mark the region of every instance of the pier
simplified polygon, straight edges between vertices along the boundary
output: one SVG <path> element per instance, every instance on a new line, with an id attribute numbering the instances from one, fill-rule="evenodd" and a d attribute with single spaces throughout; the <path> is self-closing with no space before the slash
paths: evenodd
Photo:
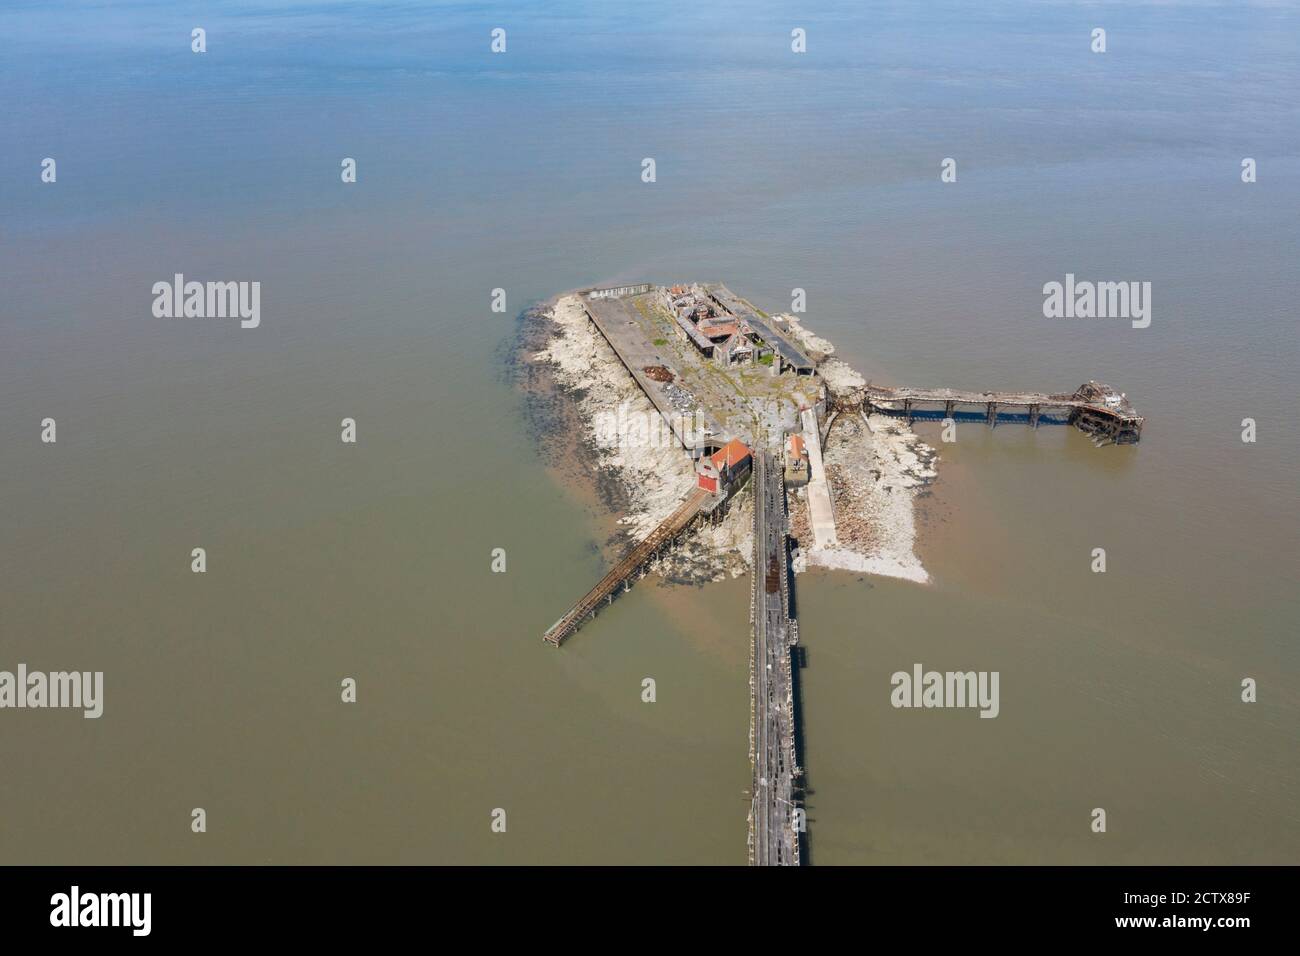
<path id="1" fill-rule="evenodd" d="M 797 641 L 797 626 L 790 616 L 790 583 L 784 483 L 781 468 L 773 464 L 771 453 L 761 450 L 755 453 L 752 486 L 754 501 L 754 560 L 751 576 L 751 759 L 753 767 L 752 801 L 749 822 L 749 858 L 751 865 L 800 865 L 800 827 L 796 825 L 796 780 L 801 774 L 795 749 L 795 722 L 792 647 Z"/>
<path id="2" fill-rule="evenodd" d="M 1030 392 L 979 392 L 940 388 L 866 386 L 860 404 L 852 401 L 838 403 L 842 407 L 861 404 L 865 410 L 904 415 L 910 420 L 917 411 L 939 411 L 918 406 L 943 404 L 944 417 L 951 418 L 961 406 L 978 408 L 984 412 L 985 421 L 992 427 L 996 425 L 998 416 L 1003 410 L 1024 413 L 1030 426 L 1037 427 L 1042 414 L 1064 415 L 1068 423 L 1091 435 L 1096 444 L 1130 444 L 1139 442 L 1144 418 L 1138 416 L 1126 395 L 1102 383 L 1090 381 L 1071 394 L 1053 394 Z"/>
<path id="3" fill-rule="evenodd" d="M 703 489 L 695 489 L 686 498 L 681 505 L 623 558 L 576 604 L 544 633 L 543 639 L 558 648 L 564 640 L 595 615 L 599 608 L 612 602 L 615 594 L 630 587 L 631 579 L 664 550 L 680 538 L 706 507 L 714 501 L 714 496 Z"/>

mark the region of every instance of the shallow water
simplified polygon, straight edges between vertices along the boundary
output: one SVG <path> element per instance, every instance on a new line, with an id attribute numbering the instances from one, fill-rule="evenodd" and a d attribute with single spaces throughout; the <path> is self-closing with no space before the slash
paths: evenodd
<path id="1" fill-rule="evenodd" d="M 1093 377 L 1126 389 L 1148 421 L 1140 446 L 1098 450 L 1072 429 L 961 424 L 955 445 L 918 426 L 942 455 L 921 541 L 933 586 L 816 572 L 798 579 L 813 862 L 1295 862 L 1300 858 L 1296 438 L 1297 75 L 1295 7 L 938 6 L 829 4 L 794 24 L 778 4 L 468 11 L 456 4 L 119 4 L 91 11 L 61 2 L 0 10 L 0 236 L 0 449 L 0 666 L 105 671 L 105 716 L 96 722 L 67 711 L 0 712 L 0 860 L 7 862 L 743 862 L 747 800 L 747 582 L 663 590 L 646 581 L 557 654 L 539 635 L 599 574 L 608 516 L 544 463 L 501 359 L 527 304 L 580 284 L 719 278 L 769 312 L 788 308 L 792 288 L 808 290 L 808 325 L 875 381 L 1068 390 Z M 1001 715 L 891 709 L 889 674 L 918 662 L 939 669 L 1000 670 Z M 1153 282 L 1153 326 L 1043 319 L 1041 286 L 1065 276 Z M 174 275 L 262 282 L 262 325 L 152 318 L 150 286 Z M 1089 54 L 1087 33 L 1103 16 L 1111 52 Z M 509 29 L 506 56 L 487 54 L 488 28 Z M 790 26 L 808 28 L 809 54 L 789 54 Z M 1238 181 L 1241 156 L 1259 160 L 1259 183 Z M 189 52 L 189 29 L 208 28 L 209 53 Z M 359 182 L 339 183 L 342 156 L 358 158 Z M 939 184 L 938 162 L 958 158 L 958 183 Z M 42 157 L 58 158 L 58 184 L 38 181 Z M 1245 676 L 1259 680 L 1259 704 L 1238 702 Z M 1107 808 L 1109 833 L 1089 833 L 1090 810 Z M 38 442 L 43 417 L 58 419 L 57 445 Z M 338 441 L 343 416 L 358 420 L 357 445 Z M 208 548 L 208 573 L 189 572 L 194 546 Z M 358 679 L 358 703 L 339 702 L 344 676 Z M 1092 548 L 1107 549 L 1108 573 L 1089 573 Z M 1242 418 L 1259 420 L 1259 442 L 1240 442 Z M 640 183 L 642 157 L 657 158 L 658 182 Z M 208 810 L 208 833 L 189 832 L 194 806 Z M 488 310 L 495 287 L 508 290 L 507 314 Z M 496 807 L 508 810 L 507 834 L 488 829 Z M 656 678 L 657 703 L 641 703 L 643 677 Z M 495 547 L 508 551 L 507 573 L 489 571 Z"/>

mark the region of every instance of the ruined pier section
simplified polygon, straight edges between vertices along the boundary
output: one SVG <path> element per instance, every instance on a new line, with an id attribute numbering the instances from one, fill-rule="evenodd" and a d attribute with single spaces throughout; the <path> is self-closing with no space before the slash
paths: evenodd
<path id="1" fill-rule="evenodd" d="M 1138 443 L 1145 419 L 1137 414 L 1127 395 L 1103 383 L 1089 381 L 1070 394 L 1052 394 L 1029 392 L 976 392 L 946 388 L 865 386 L 860 397 L 842 399 L 834 403 L 837 410 L 857 406 L 867 413 L 874 411 L 907 417 L 909 423 L 918 412 L 938 412 L 941 405 L 944 418 L 952 418 L 958 411 L 977 409 L 983 412 L 986 423 L 993 428 L 1002 414 L 1022 414 L 1031 427 L 1037 427 L 1043 415 L 1059 417 L 1091 437 L 1096 445 Z"/>
<path id="2" fill-rule="evenodd" d="M 695 489 L 686 498 L 682 504 L 624 557 L 572 608 L 544 633 L 544 640 L 557 647 L 583 624 L 595 616 L 598 610 L 611 603 L 616 595 L 629 589 L 634 578 L 645 573 L 645 569 L 665 551 L 679 541 L 697 519 L 714 511 L 716 502 L 713 495 L 702 489 Z"/>

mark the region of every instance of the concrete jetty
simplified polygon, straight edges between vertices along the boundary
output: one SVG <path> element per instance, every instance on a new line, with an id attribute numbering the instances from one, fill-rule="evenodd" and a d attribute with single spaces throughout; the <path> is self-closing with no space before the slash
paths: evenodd
<path id="1" fill-rule="evenodd" d="M 817 549 L 833 549 L 837 544 L 834 514 L 830 488 L 825 471 L 821 451 L 821 442 L 815 410 L 807 409 L 802 412 L 803 434 L 806 449 L 809 456 L 809 469 L 810 477 L 807 489 L 810 522 L 814 537 L 814 544 Z"/>

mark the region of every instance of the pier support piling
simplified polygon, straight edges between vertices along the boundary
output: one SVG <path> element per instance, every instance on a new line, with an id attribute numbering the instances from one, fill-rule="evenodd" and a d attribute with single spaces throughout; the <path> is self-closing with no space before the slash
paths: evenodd
<path id="1" fill-rule="evenodd" d="M 1004 407 L 1012 414 L 1025 414 L 1028 425 L 1038 428 L 1045 408 L 1050 416 L 1068 413 L 1067 422 L 1102 443 L 1127 444 L 1139 442 L 1144 419 L 1136 413 L 1126 395 L 1103 383 L 1089 381 L 1071 393 L 1009 392 L 964 392 L 955 389 L 869 386 L 860 402 L 861 408 L 904 417 L 911 424 L 916 402 L 942 402 L 945 418 L 952 418 L 958 406 L 986 406 L 986 424 L 996 428 L 999 411 Z"/>
<path id="2" fill-rule="evenodd" d="M 654 531 L 611 569 L 591 591 L 543 635 L 545 641 L 557 647 L 584 622 L 593 619 L 602 599 L 608 607 L 615 595 L 625 593 L 630 590 L 634 581 L 650 573 L 650 564 L 661 561 L 668 550 L 684 536 L 684 532 L 700 515 L 701 510 L 711 495 L 703 489 L 695 489 L 670 516 L 663 521 Z"/>

